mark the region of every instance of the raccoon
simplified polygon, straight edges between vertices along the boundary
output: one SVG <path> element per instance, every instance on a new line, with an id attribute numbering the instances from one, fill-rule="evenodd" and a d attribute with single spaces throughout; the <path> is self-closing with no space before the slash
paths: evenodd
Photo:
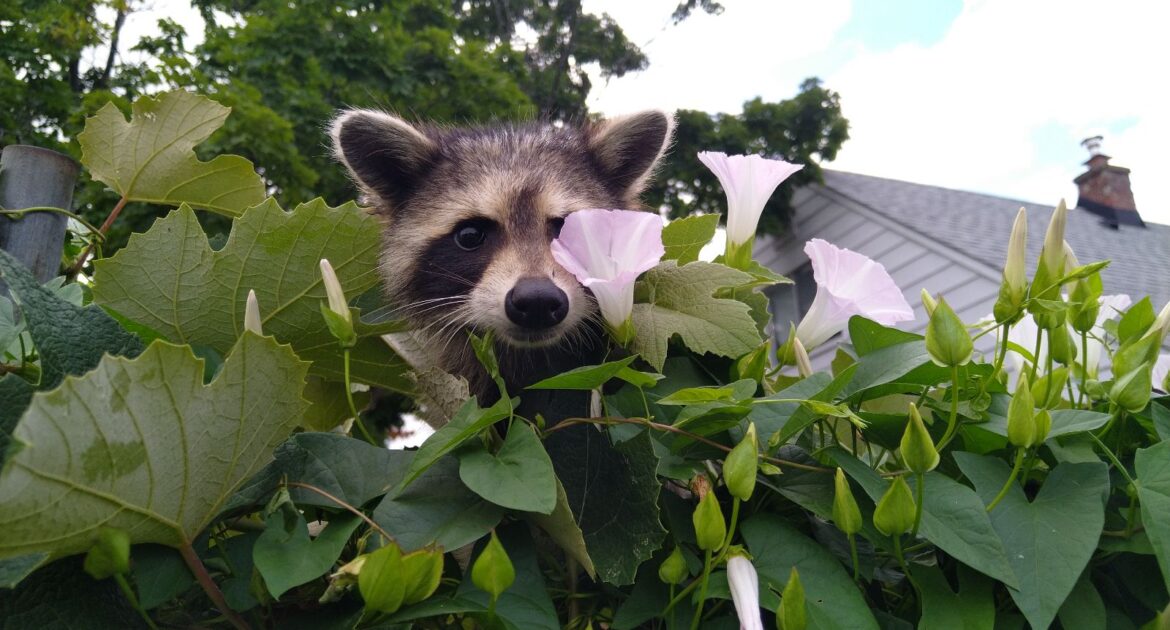
<path id="1" fill-rule="evenodd" d="M 496 388 L 470 350 L 467 332 L 493 333 L 501 372 L 510 393 L 518 394 L 530 383 L 568 369 L 600 361 L 605 344 L 593 295 L 552 259 L 550 247 L 568 213 L 587 208 L 639 209 L 638 197 L 670 143 L 674 118 L 663 111 L 648 111 L 578 126 L 523 123 L 464 128 L 416 125 L 381 111 L 351 110 L 341 113 L 330 127 L 334 152 L 362 191 L 364 203 L 384 220 L 381 271 L 387 293 L 413 327 L 418 355 L 409 359 L 466 378 L 471 393 L 488 402 L 497 398 Z M 580 414 L 582 401 L 574 398 L 568 410 L 555 415 Z M 551 398 L 535 404 L 548 419 Z"/>

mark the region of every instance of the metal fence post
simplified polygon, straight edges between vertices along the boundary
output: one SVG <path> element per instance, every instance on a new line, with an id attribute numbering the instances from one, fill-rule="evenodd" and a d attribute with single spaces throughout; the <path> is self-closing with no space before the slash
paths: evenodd
<path id="1" fill-rule="evenodd" d="M 73 193 L 80 167 L 74 160 L 58 152 L 34 146 L 20 145 L 8 145 L 0 153 L 0 206 L 7 211 L 33 207 L 52 207 L 70 209 Z M 47 212 L 30 212 L 17 219 L 0 215 L 0 246 L 31 269 L 37 279 L 44 282 L 58 275 L 68 217 L 57 213 Z"/>

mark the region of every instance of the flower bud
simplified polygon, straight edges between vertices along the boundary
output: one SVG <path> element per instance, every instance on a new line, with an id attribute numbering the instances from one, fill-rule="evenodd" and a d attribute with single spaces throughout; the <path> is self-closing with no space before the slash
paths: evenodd
<path id="1" fill-rule="evenodd" d="M 1062 394 L 1068 378 L 1068 368 L 1060 367 L 1040 377 L 1031 385 L 1030 390 L 1033 405 L 1041 409 L 1057 407 L 1062 399 Z"/>
<path id="2" fill-rule="evenodd" d="M 1020 448 L 1027 448 L 1034 444 L 1035 436 L 1034 401 L 1029 383 L 1026 374 L 1021 374 L 1014 394 L 1009 405 L 1007 427 L 1008 439 L 1011 444 Z"/>
<path id="3" fill-rule="evenodd" d="M 804 346 L 797 336 L 793 336 L 793 351 L 795 356 L 795 360 L 798 373 L 803 379 L 813 374 L 813 370 L 810 358 Z"/>
<path id="4" fill-rule="evenodd" d="M 345 296 L 338 279 L 331 265 L 327 259 L 321 259 L 319 264 L 323 282 L 328 299 L 327 304 L 321 303 L 321 309 L 322 315 L 331 333 L 344 348 L 351 348 L 355 345 L 357 340 L 353 326 L 352 317 Z"/>
<path id="5" fill-rule="evenodd" d="M 392 614 L 402 606 L 406 584 L 402 577 L 402 552 L 396 544 L 392 543 L 364 556 L 366 560 L 361 564 L 358 576 L 358 584 L 366 609 Z"/>
<path id="6" fill-rule="evenodd" d="M 758 441 L 754 423 L 749 423 L 747 433 L 737 446 L 733 448 L 726 458 L 723 469 L 724 478 L 729 492 L 735 497 L 743 501 L 749 500 L 755 488 L 758 456 Z"/>
<path id="7" fill-rule="evenodd" d="M 939 454 L 916 406 L 912 402 L 909 407 L 909 420 L 900 443 L 901 456 L 907 468 L 917 474 L 923 474 L 932 470 L 937 466 L 940 460 Z"/>
<path id="8" fill-rule="evenodd" d="M 244 329 L 258 335 L 263 336 L 262 325 L 262 321 L 259 310 L 258 303 L 254 290 L 249 290 L 246 301 L 244 321 Z"/>
<path id="9" fill-rule="evenodd" d="M 1065 366 L 1072 365 L 1077 356 L 1077 350 L 1075 342 L 1072 337 L 1067 326 L 1059 326 L 1049 331 L 1050 351 L 1054 361 Z"/>
<path id="10" fill-rule="evenodd" d="M 807 626 L 806 611 L 806 604 L 804 590 L 797 570 L 795 566 L 791 570 L 789 578 L 781 594 L 781 602 L 776 617 L 778 630 L 805 630 Z"/>
<path id="11" fill-rule="evenodd" d="M 97 538 L 85 557 L 83 565 L 84 571 L 95 579 L 104 579 L 116 575 L 128 573 L 130 569 L 130 539 L 128 533 L 124 530 L 108 527 L 101 527 L 97 533 Z"/>
<path id="12" fill-rule="evenodd" d="M 686 564 L 685 559 L 680 548 L 676 546 L 672 552 L 663 562 L 660 566 L 658 571 L 658 575 L 661 581 L 667 584 L 679 584 L 686 579 L 689 573 Z"/>
<path id="13" fill-rule="evenodd" d="M 713 551 L 722 546 L 726 533 L 726 523 L 719 504 L 713 492 L 708 492 L 700 501 L 693 514 L 693 523 L 699 548 L 708 551 Z"/>
<path id="14" fill-rule="evenodd" d="M 999 294 L 993 311 L 996 322 L 1000 324 L 1013 321 L 1018 317 L 1022 310 L 1023 303 L 1027 296 L 1028 286 L 1025 272 L 1027 229 L 1026 211 L 1022 206 L 1017 215 L 1009 241 L 1008 250 Z"/>
<path id="15" fill-rule="evenodd" d="M 920 297 L 928 318 L 933 315 L 933 313 L 937 305 L 937 300 L 931 295 L 927 289 L 923 288 L 920 293 Z"/>
<path id="16" fill-rule="evenodd" d="M 437 589 L 440 583 L 443 567 L 443 555 L 441 550 L 424 548 L 402 556 L 402 579 L 405 585 L 405 590 L 402 605 L 408 605 L 422 601 L 431 596 Z"/>
<path id="17" fill-rule="evenodd" d="M 876 506 L 873 517 L 875 527 L 883 534 L 889 536 L 896 536 L 910 532 L 914 524 L 916 509 L 916 504 L 912 492 L 902 476 L 894 478 L 888 489 Z"/>
<path id="18" fill-rule="evenodd" d="M 708 477 L 704 474 L 697 474 L 689 481 L 689 488 L 691 492 L 701 500 L 711 491 L 711 483 Z"/>
<path id="19" fill-rule="evenodd" d="M 1042 444 L 1046 439 L 1051 429 L 1052 420 L 1050 414 L 1047 409 L 1043 409 L 1035 415 L 1035 436 L 1034 440 L 1036 444 Z"/>
<path id="20" fill-rule="evenodd" d="M 1064 234 L 1067 215 L 1067 207 L 1062 199 L 1050 220 L 1044 244 L 1033 280 L 1031 290 L 1033 301 L 1029 308 L 1040 329 L 1051 329 L 1064 323 L 1066 313 L 1065 309 L 1054 310 L 1044 302 L 1061 302 L 1060 286 L 1067 257 L 1064 247 Z"/>
<path id="21" fill-rule="evenodd" d="M 759 583 L 757 571 L 749 558 L 737 554 L 730 557 L 727 562 L 726 577 L 741 630 L 763 630 L 759 602 Z"/>
<path id="22" fill-rule="evenodd" d="M 1078 279 L 1074 284 L 1069 297 L 1070 302 L 1068 315 L 1068 319 L 1074 330 L 1079 333 L 1088 333 L 1095 325 L 1100 309 L 1100 300 L 1103 290 L 1103 286 L 1099 271 L 1084 278 Z"/>
<path id="23" fill-rule="evenodd" d="M 851 488 L 842 469 L 837 467 L 835 478 L 835 489 L 832 513 L 833 521 L 840 530 L 847 535 L 852 535 L 857 533 L 861 530 L 862 524 L 861 514 L 857 503 L 852 493 Z"/>
<path id="24" fill-rule="evenodd" d="M 1138 339 L 1122 345 L 1114 355 L 1112 362 L 1112 368 L 1114 375 L 1123 375 L 1138 369 L 1141 365 L 1151 364 L 1156 360 L 1161 340 L 1159 335 L 1148 332 Z M 1156 332 L 1158 329 L 1150 329 Z"/>
<path id="25" fill-rule="evenodd" d="M 940 298 L 926 329 L 926 345 L 932 359 L 937 364 L 944 367 L 960 366 L 969 362 L 973 353 L 973 343 L 969 333 L 961 321 L 944 299 Z"/>
<path id="26" fill-rule="evenodd" d="M 1108 394 L 1110 401 L 1127 411 L 1137 413 L 1143 410 L 1149 402 L 1152 392 L 1152 365 L 1146 364 L 1116 378 Z"/>
<path id="27" fill-rule="evenodd" d="M 493 529 L 489 541 L 473 565 L 471 575 L 473 584 L 490 595 L 493 601 L 497 598 L 512 585 L 515 579 L 515 571 L 512 563 Z"/>
<path id="28" fill-rule="evenodd" d="M 734 364 L 733 373 L 733 380 L 750 379 L 758 382 L 763 380 L 769 368 L 769 361 L 770 343 L 763 343 L 754 350 L 738 358 Z"/>
<path id="29" fill-rule="evenodd" d="M 1050 282 L 1055 282 L 1063 275 L 1064 267 L 1067 257 L 1065 249 L 1065 241 L 1064 236 L 1068 210 L 1064 200 L 1062 199 L 1051 216 L 1049 225 L 1047 229 L 1038 267 L 1044 267 L 1048 273 Z M 1040 285 L 1041 289 L 1047 288 Z"/>

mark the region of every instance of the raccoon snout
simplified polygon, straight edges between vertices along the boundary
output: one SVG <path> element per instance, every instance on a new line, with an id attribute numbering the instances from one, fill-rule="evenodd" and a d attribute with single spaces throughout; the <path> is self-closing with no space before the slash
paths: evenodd
<path id="1" fill-rule="evenodd" d="M 569 302 L 567 295 L 548 278 L 529 277 L 519 279 L 514 286 L 505 296 L 505 311 L 508 318 L 514 323 L 523 328 L 535 330 L 551 328 L 564 320 L 568 312 Z"/>

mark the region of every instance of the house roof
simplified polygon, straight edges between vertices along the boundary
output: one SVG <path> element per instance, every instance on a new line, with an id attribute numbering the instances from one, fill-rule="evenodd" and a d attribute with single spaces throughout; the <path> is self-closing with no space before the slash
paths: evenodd
<path id="1" fill-rule="evenodd" d="M 886 217 L 941 243 L 949 244 L 953 249 L 998 271 L 1005 260 L 1008 240 L 1016 214 L 1021 206 L 1027 208 L 1028 226 L 1027 252 L 1029 268 L 1035 267 L 1053 207 L 995 196 L 825 169 L 824 178 L 826 187 Z M 1149 294 L 1156 311 L 1170 300 L 1170 226 L 1148 223 L 1143 227 L 1122 224 L 1116 229 L 1104 225 L 1100 217 L 1083 208 L 1069 210 L 1065 238 L 1082 264 L 1107 259 L 1113 261 L 1102 273 L 1106 294 L 1125 293 L 1136 299 Z"/>

